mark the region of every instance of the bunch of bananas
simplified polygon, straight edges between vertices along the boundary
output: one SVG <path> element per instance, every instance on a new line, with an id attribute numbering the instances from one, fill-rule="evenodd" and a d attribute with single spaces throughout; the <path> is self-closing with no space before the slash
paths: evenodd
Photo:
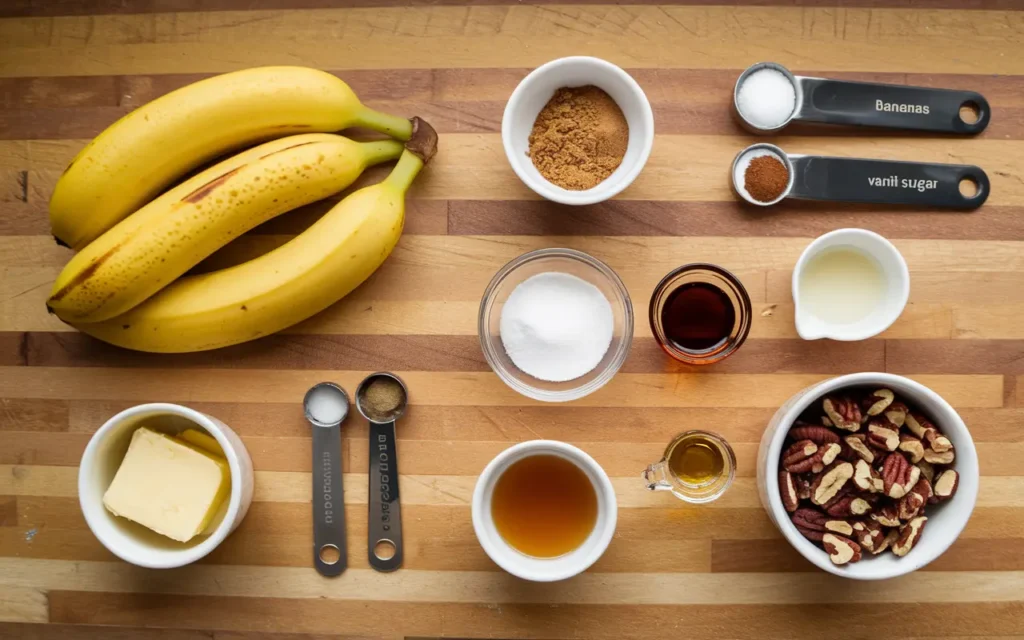
<path id="1" fill-rule="evenodd" d="M 59 275 L 46 306 L 51 312 L 81 331 L 115 345 L 149 352 L 185 352 L 212 349 L 251 340 L 284 329 L 321 311 L 352 291 L 375 271 L 395 247 L 404 225 L 404 196 L 415 177 L 436 151 L 437 133 L 419 118 L 407 120 L 367 109 L 343 81 L 325 72 L 301 67 L 265 67 L 230 73 L 188 85 L 137 109 L 109 127 L 79 153 L 57 183 L 50 204 L 51 227 L 58 242 L 79 251 Z M 270 218 L 344 190 L 369 166 L 398 158 L 396 166 L 383 182 L 353 192 L 300 235 L 276 249 L 243 264 L 199 275 L 185 275 L 192 267 L 235 238 Z M 369 127 L 403 141 L 388 140 L 359 143 L 329 132 L 353 126 Z M 254 143 L 302 131 L 249 148 L 164 191 L 186 172 L 219 155 Z"/>

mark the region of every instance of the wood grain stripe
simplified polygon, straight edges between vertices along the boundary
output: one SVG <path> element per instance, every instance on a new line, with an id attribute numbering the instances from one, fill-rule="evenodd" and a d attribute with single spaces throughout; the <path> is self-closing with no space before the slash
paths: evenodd
<path id="1" fill-rule="evenodd" d="M 22 640 L 403 640 L 403 636 L 358 636 L 338 633 L 320 634 L 302 634 L 282 632 L 274 632 L 266 630 L 246 632 L 215 630 L 201 630 L 163 629 L 136 627 L 117 627 L 106 625 L 87 625 L 50 623 L 45 625 L 22 623 L 0 623 L 0 637 L 18 638 Z"/>
<path id="2" fill-rule="evenodd" d="M 1024 62 L 1018 58 L 1020 13 L 999 11 L 953 14 L 939 10 L 867 9 L 693 7 L 569 5 L 519 6 L 433 7 L 191 13 L 177 13 L 163 22 L 139 15 L 50 18 L 17 18 L 0 23 L 0 41 L 6 41 L 11 54 L 0 60 L 0 76 L 99 75 L 130 73 L 142 68 L 154 73 L 214 72 L 282 61 L 332 68 L 532 67 L 557 57 L 585 52 L 631 67 L 741 68 L 768 51 L 784 52 L 781 63 L 848 71 L 890 71 L 893 51 L 902 51 L 899 62 L 906 71 L 925 73 L 1023 73 Z M 634 46 L 638 39 L 658 42 L 658 46 Z M 839 33 L 844 46 L 833 45 Z M 323 47 L 324 40 L 337 46 Z"/>
<path id="3" fill-rule="evenodd" d="M 46 594 L 36 589 L 2 586 L 0 590 L 0 621 L 7 622 L 25 622 L 40 623 L 47 622 L 49 618 L 49 608 Z"/>
<path id="4" fill-rule="evenodd" d="M 821 137 L 787 136 L 774 141 L 788 153 L 799 153 L 977 165 L 984 167 L 992 183 L 992 194 L 987 201 L 988 206 L 1024 206 L 1024 184 L 1015 178 L 1017 169 L 1024 160 L 1024 143 L 1017 140 L 973 139 L 958 140 L 955 146 L 945 139 L 925 138 Z M 658 135 L 647 164 L 635 183 L 621 197 L 636 200 L 705 202 L 710 201 L 734 202 L 735 196 L 727 178 L 727 171 L 736 153 L 756 140 L 753 136 Z M 445 134 L 435 159 L 409 192 L 411 197 L 445 200 L 529 200 L 540 198 L 519 181 L 510 179 L 510 172 L 498 134 Z M 37 172 L 42 180 L 54 180 L 86 141 L 72 140 L 0 140 L 0 170 L 6 170 L 11 177 L 22 171 Z"/>
<path id="5" fill-rule="evenodd" d="M 336 0 L 137 0 L 129 2 L 122 0 L 8 0 L 0 9 L 0 17 L 63 16 L 106 14 L 135 14 L 196 11 L 221 11 L 330 8 L 337 5 Z M 710 5 L 762 6 L 768 4 L 779 6 L 824 7 L 834 6 L 832 0 L 631 0 L 630 4 L 687 5 L 693 4 Z M 509 4 L 508 0 L 349 0 L 344 4 L 349 7 L 426 6 L 462 6 L 469 7 Z M 927 6 L 933 9 L 983 10 L 1020 10 L 1022 6 L 1019 0 L 931 0 Z M 879 8 L 915 7 L 913 0 L 848 0 L 843 6 Z M 541 5 L 552 4 L 567 5 L 578 4 L 599 5 L 617 3 L 612 0 L 536 0 L 533 4 Z"/>
<path id="6" fill-rule="evenodd" d="M 190 595 L 268 597 L 277 594 L 287 584 L 290 599 L 298 605 L 300 598 L 321 598 L 340 601 L 358 601 L 373 592 L 379 601 L 402 602 L 430 601 L 430 590 L 445 594 L 445 601 L 464 603 L 567 603 L 610 605 L 616 602 L 614 594 L 631 593 L 631 604 L 701 604 L 708 605 L 758 603 L 764 604 L 815 603 L 928 603 L 956 601 L 978 603 L 1021 602 L 1024 595 L 1020 588 L 1024 575 L 1020 572 L 925 572 L 912 574 L 897 582 L 853 583 L 840 594 L 825 587 L 836 580 L 825 572 L 811 575 L 777 574 L 663 574 L 650 581 L 641 574 L 582 575 L 573 580 L 578 589 L 568 591 L 537 583 L 519 583 L 520 589 L 508 589 L 512 577 L 498 572 L 453 572 L 407 571 L 388 576 L 370 570 L 350 569 L 343 580 L 327 582 L 307 568 L 263 567 L 192 566 L 162 577 L 124 563 L 106 563 L 0 558 L 0 584 L 25 588 L 76 589 L 100 592 L 135 587 L 154 593 Z"/>
<path id="7" fill-rule="evenodd" d="M 333 632 L 344 622 L 347 633 L 399 633 L 427 636 L 481 637 L 501 628 L 505 638 L 564 638 L 575 637 L 620 639 L 649 637 L 650 629 L 666 629 L 686 620 L 687 637 L 699 640 L 742 636 L 754 627 L 765 638 L 817 637 L 823 615 L 834 624 L 830 638 L 862 638 L 864 619 L 884 619 L 891 637 L 916 635 L 930 637 L 976 634 L 1002 635 L 1015 633 L 1024 622 L 1024 609 L 1014 603 L 926 604 L 889 604 L 812 606 L 755 604 L 680 606 L 592 605 L 569 604 L 554 608 L 544 605 L 391 604 L 372 601 L 334 602 L 272 598 L 188 597 L 169 599 L 151 595 L 111 596 L 84 592 L 52 591 L 50 616 L 54 621 L 95 624 L 144 625 L 192 628 L 198 625 L 197 615 L 208 626 L 249 631 L 275 629 L 312 633 Z"/>
<path id="8" fill-rule="evenodd" d="M 330 378 L 348 388 L 354 388 L 369 372 L 311 370 L 307 371 L 266 371 L 257 379 L 242 370 L 200 370 L 154 369 L 143 379 L 132 369 L 105 368 L 93 370 L 86 380 L 75 368 L 45 367 L 0 367 L 0 397 L 153 401 L 180 401 L 295 402 L 315 382 Z M 708 407 L 777 407 L 798 391 L 828 377 L 823 375 L 795 374 L 622 374 L 617 375 L 602 391 L 577 401 L 576 406 Z M 398 372 L 410 387 L 410 401 L 415 404 L 461 406 L 535 406 L 540 403 L 521 396 L 503 384 L 493 373 Z M 953 406 L 982 408 L 1003 406 L 1003 376 L 915 375 L 911 376 L 946 398 Z"/>
<path id="9" fill-rule="evenodd" d="M 214 74 L 170 74 L 153 76 L 74 76 L 0 79 L 0 139 L 52 139 L 93 137 L 126 113 L 166 93 Z M 435 69 L 428 73 L 418 69 L 334 71 L 369 105 L 381 111 L 425 117 L 439 133 L 498 133 L 506 99 L 530 69 Z M 649 94 L 659 133 L 735 135 L 744 133 L 732 114 L 733 85 L 742 69 L 671 69 L 627 69 Z M 981 137 L 1000 139 L 1024 138 L 1024 103 L 1019 76 L 986 76 L 959 74 L 849 73 L 812 69 L 792 69 L 802 75 L 884 83 L 971 90 L 985 95 L 993 110 L 993 119 Z M 861 135 L 859 129 L 808 127 L 795 124 L 786 129 L 787 135 Z M 872 133 L 879 137 L 917 135 L 879 130 Z"/>
<path id="10" fill-rule="evenodd" d="M 757 573 L 814 572 L 819 571 L 783 539 L 764 539 L 754 544 L 744 539 L 691 540 L 674 538 L 661 540 L 631 540 L 626 544 L 613 544 L 589 571 L 593 573 Z M 275 534 L 243 526 L 200 563 L 207 565 L 309 567 L 312 538 L 309 531 Z M 500 571 L 477 544 L 471 529 L 440 536 L 418 522 L 408 532 L 403 569 L 425 571 Z M 43 528 L 35 534 L 30 543 L 26 542 L 24 530 L 0 527 L 0 556 L 49 560 L 73 560 L 95 562 L 117 561 L 86 529 Z M 993 540 L 977 539 L 960 539 L 936 561 L 924 567 L 923 571 L 1024 571 L 1024 562 L 1016 551 L 1024 539 Z M 348 545 L 357 550 L 365 543 L 365 509 L 353 510 L 354 521 L 348 521 Z M 369 568 L 365 555 L 353 553 L 349 567 L 361 569 Z"/>
<path id="11" fill-rule="evenodd" d="M 150 354 L 113 348 L 87 336 L 72 332 L 46 333 L 0 332 L 0 366 L 168 368 L 311 369 L 454 371 L 484 372 L 489 370 L 475 335 L 454 336 L 376 335 L 278 335 L 216 351 L 187 354 L 168 354 L 155 358 Z M 976 340 L 964 341 L 906 340 L 871 340 L 858 343 L 833 343 L 753 338 L 743 345 L 742 357 L 732 357 L 714 368 L 716 373 L 807 373 L 828 372 L 836 375 L 864 371 L 888 371 L 897 373 L 1024 374 L 1024 340 Z M 700 368 L 680 363 L 666 356 L 653 338 L 635 337 L 630 354 L 622 369 L 623 373 L 696 373 Z"/>
<path id="12" fill-rule="evenodd" d="M 717 539 L 712 541 L 712 571 L 727 573 L 818 571 L 816 567 L 804 558 L 785 540 L 768 540 L 756 545 L 744 540 Z M 923 569 L 927 571 L 1024 571 L 1024 556 L 1012 549 L 1024 540 L 998 543 L 976 539 L 959 539 L 942 555 Z"/>
<path id="13" fill-rule="evenodd" d="M 712 426 L 732 443 L 757 443 L 775 408 L 673 408 L 639 407 L 634 408 L 558 406 L 516 407 L 456 407 L 413 405 L 402 419 L 401 438 L 410 440 L 473 441 L 496 441 L 513 442 L 537 438 L 597 442 L 620 442 L 627 432 L 638 440 L 664 444 L 682 430 Z M 20 399 L 0 399 L 0 431 L 92 433 L 114 414 L 135 404 L 131 401 Z M 285 403 L 226 403 L 188 402 L 189 406 L 219 418 L 244 437 L 306 438 L 310 428 L 300 414 L 297 400 Z M 981 409 L 957 407 L 977 443 L 1024 443 L 1024 431 L 1018 427 L 1024 419 L 1024 408 Z M 361 420 L 351 420 L 345 426 L 347 439 L 367 438 L 367 427 Z"/>

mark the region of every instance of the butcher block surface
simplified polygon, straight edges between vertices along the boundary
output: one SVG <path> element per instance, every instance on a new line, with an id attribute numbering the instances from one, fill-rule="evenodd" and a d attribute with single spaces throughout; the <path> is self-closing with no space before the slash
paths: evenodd
<path id="1" fill-rule="evenodd" d="M 218 640 L 361 638 L 899 638 L 1008 637 L 1024 633 L 1024 6 L 1012 0 L 857 0 L 838 10 L 816 0 L 696 4 L 524 3 L 513 0 L 78 0 L 6 0 L 0 11 L 0 638 Z M 215 352 L 165 357 L 117 350 L 76 332 L 45 312 L 48 289 L 70 254 L 50 238 L 46 202 L 61 171 L 88 140 L 127 111 L 184 84 L 220 72 L 267 64 L 304 64 L 337 73 L 373 108 L 428 120 L 440 133 L 440 151 L 410 192 L 405 233 L 393 255 L 365 285 L 331 309 L 281 335 Z M 938 560 L 915 574 L 886 582 L 854 583 L 818 571 L 796 553 L 771 524 L 758 501 L 754 477 L 757 443 L 773 411 L 791 395 L 815 381 L 861 370 L 911 375 L 940 393 L 963 415 L 977 444 L 982 476 L 977 508 L 959 540 Z M 791 128 L 772 140 L 788 152 L 978 164 L 991 178 L 992 196 L 974 213 L 801 203 L 761 210 L 737 203 L 728 183 L 728 167 L 737 151 L 755 141 L 730 116 L 733 83 L 742 69 L 763 59 L 780 62 L 798 74 L 976 90 L 992 103 L 992 123 L 982 135 L 966 139 L 841 128 Z M 104 549 L 87 528 L 77 501 L 77 464 L 90 435 L 115 412 L 150 400 L 182 403 L 220 418 L 241 435 L 256 465 L 255 501 L 242 526 L 211 555 L 189 568 L 155 572 L 129 566 Z M 513 393 L 488 369 L 475 332 L 480 296 L 495 270 L 523 252 L 552 245 L 584 250 L 614 267 L 630 290 L 637 321 L 632 353 L 609 386 L 569 406 L 545 406 Z M 499 124 L 506 99 L 528 70 L 558 56 L 600 56 L 625 68 L 644 88 L 653 106 L 657 133 L 649 163 L 635 183 L 613 202 L 575 209 L 540 201 L 512 173 L 502 149 Z M 589 452 L 611 475 L 619 500 L 618 530 L 606 554 L 586 573 L 561 584 L 530 584 L 507 575 L 488 559 L 474 537 L 469 506 L 476 476 L 493 456 L 513 443 L 538 438 L 565 440 Z M 311 566 L 310 432 L 299 407 L 304 391 L 316 382 L 333 379 L 352 393 L 366 372 L 394 370 L 409 386 L 412 405 L 398 425 L 406 564 L 392 575 L 373 572 L 366 561 L 368 434 L 366 421 L 352 415 L 343 428 L 350 569 L 338 579 L 321 578 Z M 897 323 L 877 339 L 854 343 L 800 341 L 792 324 L 791 267 L 811 238 L 839 227 L 867 227 L 893 240 L 908 261 L 912 279 L 910 303 Z M 659 278 L 682 263 L 713 262 L 737 273 L 749 292 L 755 312 L 749 340 L 729 361 L 699 370 L 670 361 L 656 346 L 647 323 L 647 302 Z M 720 432 L 735 446 L 739 476 L 723 499 L 695 507 L 644 489 L 639 474 L 675 434 L 692 427 Z M 297 234 L 333 203 L 329 201 L 274 220 L 229 246 L 217 259 L 257 255 Z M 368 185 L 387 171 L 380 167 L 359 182 Z"/>

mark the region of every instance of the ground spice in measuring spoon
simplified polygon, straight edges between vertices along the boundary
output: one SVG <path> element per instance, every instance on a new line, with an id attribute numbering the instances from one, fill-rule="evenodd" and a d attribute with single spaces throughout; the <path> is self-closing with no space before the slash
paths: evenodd
<path id="1" fill-rule="evenodd" d="M 538 115 L 529 138 L 529 156 L 540 173 L 549 181 L 567 190 L 585 190 L 595 187 L 611 175 L 622 162 L 628 144 L 629 128 L 621 109 L 606 92 L 595 86 L 559 89 Z"/>
<path id="2" fill-rule="evenodd" d="M 781 196 L 785 191 L 789 182 L 789 172 L 786 166 L 778 159 L 771 155 L 763 155 L 751 159 L 744 174 L 744 187 L 751 197 L 760 202 L 772 202 Z"/>
<path id="3" fill-rule="evenodd" d="M 383 422 L 389 420 L 405 399 L 405 392 L 397 381 L 387 376 L 378 376 L 371 381 L 363 394 L 361 406 L 369 418 L 379 422 Z"/>

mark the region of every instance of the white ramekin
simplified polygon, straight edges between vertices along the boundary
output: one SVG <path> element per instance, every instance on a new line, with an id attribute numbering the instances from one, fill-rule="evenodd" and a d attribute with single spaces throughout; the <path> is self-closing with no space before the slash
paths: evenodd
<path id="1" fill-rule="evenodd" d="M 601 557 L 613 537 L 617 520 L 617 501 L 613 487 L 605 471 L 593 458 L 577 447 L 559 441 L 535 440 L 517 444 L 501 452 L 484 469 L 477 481 L 472 500 L 472 521 L 477 538 L 488 556 L 505 571 L 522 579 L 541 582 L 563 580 L 583 572 Z M 539 558 L 525 555 L 509 545 L 496 529 L 491 512 L 491 502 L 496 481 L 512 463 L 534 455 L 555 455 L 570 461 L 587 474 L 595 489 L 598 501 L 597 521 L 593 531 L 580 547 L 567 554 L 553 558 Z M 558 491 L 559 487 L 551 487 L 551 491 Z"/>
<path id="2" fill-rule="evenodd" d="M 843 577 L 864 580 L 888 579 L 915 571 L 936 559 L 952 545 L 966 525 L 976 503 L 979 484 L 979 468 L 976 450 L 968 428 L 954 409 L 938 394 L 921 384 L 899 375 L 866 372 L 839 376 L 808 387 L 790 398 L 773 416 L 761 439 L 757 463 L 757 480 L 761 502 L 771 519 L 791 545 L 802 555 L 821 569 Z M 779 460 L 786 434 L 796 418 L 814 402 L 835 391 L 852 387 L 888 388 L 932 418 L 937 428 L 951 440 L 957 454 L 953 466 L 960 476 L 956 494 L 945 503 L 927 507 L 928 520 L 920 540 L 910 552 L 902 558 L 886 551 L 876 557 L 866 552 L 860 562 L 842 566 L 835 566 L 823 550 L 805 538 L 792 523 L 782 503 L 778 484 Z"/>
<path id="3" fill-rule="evenodd" d="M 616 65 L 598 58 L 583 56 L 559 58 L 538 67 L 525 77 L 516 88 L 507 102 L 502 119 L 502 141 L 508 159 L 514 171 L 525 184 L 540 196 L 552 201 L 570 205 L 583 205 L 592 204 L 612 198 L 631 184 L 643 168 L 650 154 L 654 139 L 654 119 L 650 104 L 640 85 L 627 73 Z M 539 173 L 528 154 L 529 146 L 528 140 L 537 116 L 559 88 L 593 85 L 605 91 L 620 106 L 629 128 L 629 138 L 626 153 L 620 165 L 613 174 L 592 189 L 577 191 L 567 190 L 550 182 Z"/>
<path id="4" fill-rule="evenodd" d="M 142 567 L 159 569 L 179 567 L 193 562 L 205 556 L 215 548 L 239 525 L 246 514 L 253 497 L 254 477 L 251 459 L 240 438 L 225 424 L 213 417 L 180 405 L 163 403 L 154 403 L 131 407 L 112 417 L 93 435 L 84 452 L 79 469 L 78 486 L 80 504 L 88 526 L 101 543 L 115 555 L 128 562 Z M 188 543 L 178 543 L 125 519 L 114 516 L 103 505 L 102 499 L 125 455 L 133 432 L 138 428 L 152 423 L 156 429 L 177 432 L 189 428 L 198 428 L 217 440 L 229 464 L 232 485 L 227 507 L 209 535 L 198 536 Z"/>
<path id="5" fill-rule="evenodd" d="M 803 251 L 794 268 L 792 279 L 792 293 L 795 305 L 795 327 L 801 338 L 811 340 L 826 338 L 841 341 L 859 341 L 878 335 L 887 329 L 898 319 L 908 302 L 910 290 L 910 276 L 907 264 L 898 249 L 884 237 L 872 231 L 856 228 L 844 228 L 829 232 L 815 239 Z M 868 256 L 880 266 L 887 286 L 885 296 L 880 305 L 871 314 L 855 323 L 831 324 L 804 311 L 803 295 L 801 281 L 803 271 L 811 259 L 826 250 L 838 247 L 848 248 Z"/>

